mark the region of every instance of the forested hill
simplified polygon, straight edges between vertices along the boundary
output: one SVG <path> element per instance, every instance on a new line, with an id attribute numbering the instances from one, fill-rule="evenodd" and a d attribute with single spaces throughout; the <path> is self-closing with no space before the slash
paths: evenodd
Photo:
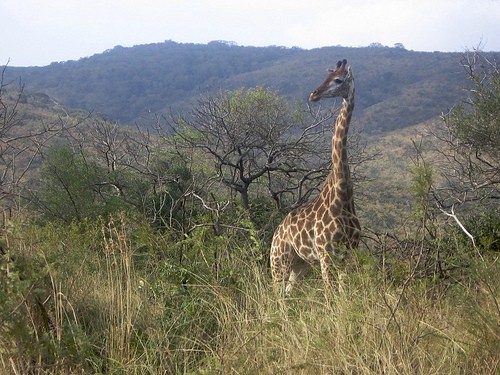
<path id="1" fill-rule="evenodd" d="M 100 54 L 78 60 L 52 64 L 44 67 L 8 67 L 5 78 L 9 80 L 21 77 L 27 93 L 46 93 L 67 107 L 100 112 L 122 123 L 140 123 L 144 113 L 189 109 L 201 95 L 221 89 L 233 89 L 244 87 L 265 86 L 275 89 L 293 101 L 305 101 L 310 91 L 324 79 L 327 68 L 333 66 L 337 60 L 346 58 L 354 71 L 357 91 L 356 114 L 355 121 L 368 131 L 385 131 L 407 126 L 435 117 L 460 101 L 462 96 L 461 88 L 467 84 L 460 62 L 462 53 L 428 53 L 408 51 L 403 48 L 391 48 L 378 45 L 363 48 L 329 47 L 309 50 L 279 47 L 245 47 L 226 42 L 213 42 L 206 44 L 183 44 L 167 41 L 163 43 L 143 45 L 126 48 L 119 46 Z"/>

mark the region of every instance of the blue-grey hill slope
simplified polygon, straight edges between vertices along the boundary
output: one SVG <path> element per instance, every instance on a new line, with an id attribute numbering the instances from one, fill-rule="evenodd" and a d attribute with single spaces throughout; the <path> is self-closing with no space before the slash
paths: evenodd
<path id="1" fill-rule="evenodd" d="M 178 111 L 189 110 L 201 95 L 224 89 L 260 86 L 273 88 L 293 101 L 305 102 L 308 94 L 324 77 L 327 68 L 333 66 L 338 59 L 346 58 L 353 67 L 356 79 L 357 95 L 354 122 L 369 132 L 381 132 L 406 127 L 435 117 L 462 100 L 462 89 L 466 84 L 460 63 L 461 53 L 426 53 L 379 46 L 358 48 L 330 47 L 309 50 L 279 47 L 244 47 L 225 42 L 213 42 L 206 44 L 183 44 L 167 41 L 163 43 L 142 45 L 126 48 L 118 46 L 108 51 L 75 61 L 56 63 L 43 67 L 9 67 L 6 72 L 7 79 L 22 78 L 28 93 L 42 92 L 49 95 L 67 107 L 99 112 L 123 124 L 141 123 L 145 114 L 171 110 Z"/>

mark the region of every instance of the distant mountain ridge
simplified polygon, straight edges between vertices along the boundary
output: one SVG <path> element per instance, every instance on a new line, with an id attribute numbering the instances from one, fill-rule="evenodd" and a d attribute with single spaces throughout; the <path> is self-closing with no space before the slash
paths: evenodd
<path id="1" fill-rule="evenodd" d="M 354 70 L 357 94 L 354 121 L 369 132 L 381 132 L 409 126 L 435 117 L 462 100 L 462 88 L 467 84 L 464 73 L 460 65 L 461 53 L 432 53 L 408 51 L 400 46 L 395 48 L 376 46 L 356 48 L 334 46 L 309 50 L 279 47 L 245 47 L 219 41 L 202 44 L 185 44 L 166 41 L 162 43 L 142 45 L 126 48 L 119 46 L 100 54 L 78 60 L 52 64 L 44 67 L 8 67 L 5 78 L 11 80 L 20 77 L 25 84 L 27 93 L 45 93 L 67 107 L 99 112 L 123 124 L 140 123 L 146 113 L 189 110 L 201 95 L 224 89 L 261 86 L 271 87 L 292 101 L 305 101 L 310 91 L 325 78 L 326 69 L 333 66 L 337 60 L 346 58 Z M 498 53 L 491 53 L 494 58 L 498 59 Z"/>

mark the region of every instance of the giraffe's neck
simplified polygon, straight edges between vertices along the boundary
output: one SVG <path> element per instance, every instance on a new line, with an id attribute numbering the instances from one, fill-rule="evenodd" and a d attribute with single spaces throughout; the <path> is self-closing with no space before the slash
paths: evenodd
<path id="1" fill-rule="evenodd" d="M 345 180 L 350 181 L 350 175 L 347 152 L 347 136 L 354 106 L 354 89 L 353 87 L 348 97 L 343 99 L 342 106 L 338 116 L 337 117 L 335 127 L 335 131 L 332 137 L 332 169 L 330 174 L 335 180 L 335 184 L 338 184 L 340 181 Z"/>
<path id="2" fill-rule="evenodd" d="M 334 133 L 332 137 L 332 167 L 322 191 L 318 198 L 327 204 L 331 204 L 335 201 L 339 201 L 343 204 L 344 209 L 354 214 L 353 189 L 350 177 L 350 171 L 348 163 L 347 150 L 347 136 L 354 106 L 354 89 L 353 87 L 348 97 L 343 99 L 342 106 L 336 120 Z"/>

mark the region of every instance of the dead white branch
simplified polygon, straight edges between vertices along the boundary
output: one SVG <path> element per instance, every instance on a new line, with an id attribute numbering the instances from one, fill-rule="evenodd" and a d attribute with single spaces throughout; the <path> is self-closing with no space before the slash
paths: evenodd
<path id="1" fill-rule="evenodd" d="M 477 249 L 474 237 L 473 236 L 465 227 L 458 218 L 456 214 L 454 212 L 454 205 L 452 205 L 450 214 L 447 212 L 441 208 L 440 207 L 441 212 L 445 214 L 447 216 L 453 218 L 463 232 L 471 239 L 473 246 L 473 247 Z M 479 252 L 478 253 L 479 255 L 482 260 L 484 260 Z"/>

